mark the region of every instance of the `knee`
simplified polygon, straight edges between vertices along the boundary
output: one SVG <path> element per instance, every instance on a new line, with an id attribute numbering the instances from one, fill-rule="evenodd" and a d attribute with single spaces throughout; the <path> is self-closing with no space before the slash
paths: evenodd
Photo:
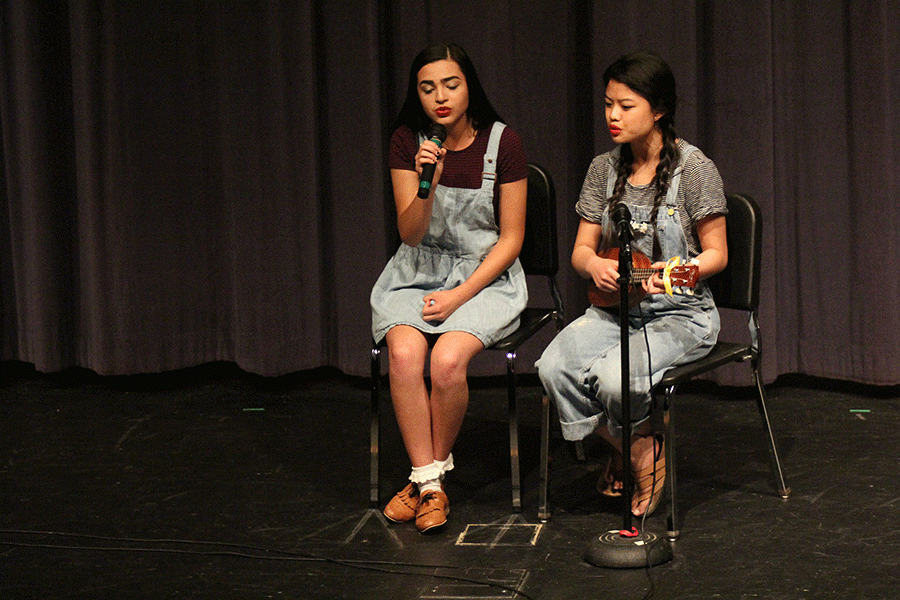
<path id="1" fill-rule="evenodd" d="M 440 388 L 444 387 L 448 388 L 465 382 L 468 363 L 469 362 L 457 353 L 453 352 L 432 352 L 430 368 L 430 373 L 433 387 Z"/>
<path id="2" fill-rule="evenodd" d="M 621 380 L 620 376 L 609 376 L 596 380 L 594 387 L 596 398 L 607 403 L 621 401 Z"/>
<path id="3" fill-rule="evenodd" d="M 407 376 L 411 374 L 415 374 L 421 378 L 424 367 L 424 354 L 417 348 L 411 345 L 405 344 L 396 344 L 389 346 L 388 350 L 389 360 L 389 368 L 392 376 Z"/>
<path id="4" fill-rule="evenodd" d="M 560 350 L 560 345 L 552 342 L 546 348 L 535 364 L 539 378 L 545 389 L 549 391 L 554 389 L 561 385 L 565 385 L 576 377 L 575 367 L 567 363 L 564 358 L 564 354 Z"/>

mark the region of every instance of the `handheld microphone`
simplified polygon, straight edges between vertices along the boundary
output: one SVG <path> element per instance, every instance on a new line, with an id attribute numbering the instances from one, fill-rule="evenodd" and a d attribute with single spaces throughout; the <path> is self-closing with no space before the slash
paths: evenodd
<path id="1" fill-rule="evenodd" d="M 435 171 L 436 163 L 427 163 L 423 165 L 417 197 L 424 199 L 428 197 Z M 442 125 L 438 123 L 434 123 L 426 136 L 440 148 L 447 136 L 446 128 Z"/>

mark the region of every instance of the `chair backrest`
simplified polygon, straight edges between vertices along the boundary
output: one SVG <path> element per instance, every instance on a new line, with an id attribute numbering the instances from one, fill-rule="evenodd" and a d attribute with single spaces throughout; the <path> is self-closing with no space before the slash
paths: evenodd
<path id="1" fill-rule="evenodd" d="M 526 229 L 522 248 L 519 258 L 526 274 L 537 275 L 555 276 L 559 267 L 557 244 L 556 202 L 555 191 L 552 179 L 547 171 L 535 163 L 528 163 L 528 183 Z"/>
<path id="2" fill-rule="evenodd" d="M 759 305 L 761 264 L 762 228 L 761 212 L 757 203 L 748 195 L 733 193 L 725 193 L 729 212 L 726 218 L 728 250 L 728 266 L 721 272 L 709 278 L 707 282 L 711 289 L 718 307 L 755 311 Z"/>

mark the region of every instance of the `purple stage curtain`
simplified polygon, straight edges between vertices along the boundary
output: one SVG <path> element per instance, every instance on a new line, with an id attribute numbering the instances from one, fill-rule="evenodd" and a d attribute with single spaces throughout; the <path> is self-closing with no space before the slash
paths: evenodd
<path id="1" fill-rule="evenodd" d="M 391 252 L 394 226 L 386 154 L 390 125 L 404 96 L 409 64 L 418 49 L 433 41 L 456 41 L 469 51 L 492 103 L 524 141 L 528 159 L 547 167 L 555 179 L 559 203 L 560 262 L 567 321 L 584 311 L 585 286 L 568 265 L 578 219 L 573 210 L 590 158 L 612 146 L 604 122 L 602 71 L 617 56 L 640 47 L 656 50 L 670 62 L 679 84 L 678 132 L 717 162 L 727 189 L 752 195 L 763 207 L 765 244 L 762 317 L 765 379 L 793 372 L 873 384 L 900 384 L 900 315 L 893 309 L 900 294 L 900 242 L 893 228 L 900 220 L 900 68 L 900 4 L 889 0 L 852 3 L 835 0 L 670 2 L 511 0 L 470 1 L 214 2 L 207 0 L 69 0 L 0 0 L 0 204 L 0 360 L 24 361 L 47 373 L 78 365 L 106 375 L 157 372 L 228 360 L 253 373 L 276 375 L 328 365 L 357 376 L 367 374 L 370 343 L 369 291 Z M 551 335 L 549 331 L 521 352 L 520 371 L 527 373 Z M 738 315 L 725 314 L 723 336 L 743 336 L 747 325 Z M 734 367 L 714 376 L 724 383 L 748 384 L 746 371 Z M 498 373 L 498 358 L 484 356 L 472 366 L 473 374 Z M 547 302 L 544 282 L 534 281 L 533 303 Z"/>

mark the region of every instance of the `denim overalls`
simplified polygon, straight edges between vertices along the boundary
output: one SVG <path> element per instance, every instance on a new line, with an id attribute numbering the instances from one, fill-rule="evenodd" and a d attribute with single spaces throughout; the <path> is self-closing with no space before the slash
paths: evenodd
<path id="1" fill-rule="evenodd" d="M 429 229 L 417 247 L 402 244 L 383 271 L 372 290 L 370 300 L 373 312 L 372 334 L 375 340 L 380 341 L 392 327 L 402 324 L 409 325 L 429 334 L 438 334 L 450 331 L 468 332 L 478 338 L 486 347 L 515 330 L 528 297 L 525 275 L 518 259 L 502 274 L 442 322 L 426 321 L 422 318 L 423 297 L 434 291 L 454 288 L 468 279 L 499 240 L 499 230 L 495 219 L 493 202 L 498 152 L 504 124 L 494 122 L 483 159 L 482 186 L 478 189 L 452 188 L 437 184 Z"/>
<path id="2" fill-rule="evenodd" d="M 618 313 L 591 306 L 584 315 L 571 323 L 555 337 L 536 364 L 544 389 L 557 405 L 564 439 L 579 441 L 605 424 L 612 435 L 621 438 L 621 335 Z M 705 356 L 715 343 L 720 326 L 719 316 L 710 291 L 701 281 L 690 295 L 652 294 L 629 311 L 629 356 L 632 423 L 636 427 L 648 418 L 651 406 L 650 389 L 670 367 Z M 688 249 L 676 201 L 684 161 L 696 148 L 686 144 L 664 201 L 657 213 L 657 236 L 664 259 L 679 256 L 686 262 Z M 629 205 L 634 229 L 640 231 L 649 225 L 651 208 Z M 607 197 L 612 195 L 616 177 L 614 165 L 618 148 L 610 156 Z M 607 210 L 602 217 L 605 236 L 612 232 Z"/>

